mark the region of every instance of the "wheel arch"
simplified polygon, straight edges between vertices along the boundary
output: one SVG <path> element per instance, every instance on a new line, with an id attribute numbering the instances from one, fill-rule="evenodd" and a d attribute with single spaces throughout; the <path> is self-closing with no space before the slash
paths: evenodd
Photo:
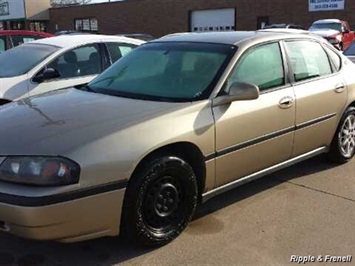
<path id="1" fill-rule="evenodd" d="M 353 102 L 349 104 L 349 105 L 345 110 L 349 108 L 350 107 L 354 107 L 355 109 L 355 101 L 353 101 Z"/>
<path id="2" fill-rule="evenodd" d="M 177 142 L 160 147 L 152 151 L 142 158 L 138 164 L 135 168 L 128 183 L 128 186 L 133 177 L 144 167 L 146 163 L 153 159 L 157 157 L 162 156 L 169 154 L 179 157 L 187 162 L 192 168 L 195 174 L 197 179 L 198 187 L 199 200 L 201 200 L 201 196 L 203 192 L 205 187 L 206 171 L 205 158 L 200 149 L 194 144 L 190 142 Z"/>

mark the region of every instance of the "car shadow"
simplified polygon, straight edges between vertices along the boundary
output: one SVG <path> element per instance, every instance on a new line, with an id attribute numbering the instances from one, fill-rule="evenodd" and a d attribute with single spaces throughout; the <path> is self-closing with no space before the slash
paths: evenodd
<path id="1" fill-rule="evenodd" d="M 144 248 L 131 243 L 120 237 L 107 237 L 99 239 L 77 243 L 67 244 L 44 241 L 46 242 L 26 240 L 0 233 L 0 265 L 36 266 L 52 265 L 56 266 L 73 265 L 109 265 L 118 264 L 157 250 L 159 248 Z M 204 204 L 199 206 L 193 219 L 195 221 L 214 212 L 245 199 L 298 177 L 302 177 L 333 168 L 338 165 L 326 163 L 322 155 L 296 165 L 241 186 L 211 199 Z"/>
<path id="2" fill-rule="evenodd" d="M 194 220 L 198 219 L 224 208 L 230 205 L 243 200 L 264 191 L 297 178 L 321 172 L 339 166 L 338 164 L 331 163 L 325 159 L 326 155 L 320 155 L 279 171 L 265 176 L 261 178 L 248 183 L 217 196 L 209 200 L 198 208 L 194 217 Z"/>

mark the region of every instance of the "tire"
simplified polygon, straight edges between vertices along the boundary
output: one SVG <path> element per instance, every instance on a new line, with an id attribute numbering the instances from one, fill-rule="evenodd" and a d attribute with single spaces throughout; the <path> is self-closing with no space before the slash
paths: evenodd
<path id="1" fill-rule="evenodd" d="M 167 244 L 178 236 L 186 227 L 193 215 L 197 205 L 198 188 L 195 175 L 190 165 L 180 158 L 172 156 L 164 156 L 151 160 L 142 167 L 140 171 L 132 177 L 127 189 L 124 202 L 121 225 L 124 236 L 138 244 L 148 246 L 159 246 Z"/>
<path id="2" fill-rule="evenodd" d="M 329 158 L 333 161 L 339 163 L 343 163 L 347 162 L 354 156 L 355 150 L 355 107 L 349 107 L 343 115 L 332 141 L 329 153 Z"/>

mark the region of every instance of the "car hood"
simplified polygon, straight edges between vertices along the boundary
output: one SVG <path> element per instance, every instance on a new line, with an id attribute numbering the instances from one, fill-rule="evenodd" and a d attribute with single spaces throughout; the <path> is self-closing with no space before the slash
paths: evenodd
<path id="1" fill-rule="evenodd" d="M 328 37 L 340 34 L 340 32 L 336 30 L 330 29 L 314 29 L 309 31 L 312 32 L 312 33 L 322 37 Z"/>
<path id="2" fill-rule="evenodd" d="M 192 103 L 175 103 L 146 101 L 117 97 L 73 89 L 67 89 L 53 92 L 7 104 L 0 107 L 0 156 L 13 155 L 65 155 L 79 147 L 139 123 L 190 105 Z"/>
<path id="3" fill-rule="evenodd" d="M 4 77 L 0 78 L 0 99 L 4 99 L 13 100 L 18 98 L 25 97 L 28 92 L 27 87 L 27 74 L 23 75 L 14 77 Z"/>

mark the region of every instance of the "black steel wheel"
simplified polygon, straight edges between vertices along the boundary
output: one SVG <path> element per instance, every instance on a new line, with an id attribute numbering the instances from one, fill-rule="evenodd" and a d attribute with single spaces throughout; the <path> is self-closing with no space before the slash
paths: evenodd
<path id="1" fill-rule="evenodd" d="M 163 245 L 175 239 L 186 227 L 193 215 L 197 204 L 197 184 L 195 175 L 190 165 L 180 158 L 173 156 L 165 156 L 151 160 L 132 178 L 126 192 L 123 209 L 122 224 L 121 229 L 128 238 L 141 244 L 151 246 Z"/>
<path id="2" fill-rule="evenodd" d="M 344 163 L 350 160 L 354 156 L 355 152 L 355 107 L 349 107 L 345 112 L 341 120 L 334 137 L 330 149 L 329 156 L 331 160 L 340 163 Z"/>

